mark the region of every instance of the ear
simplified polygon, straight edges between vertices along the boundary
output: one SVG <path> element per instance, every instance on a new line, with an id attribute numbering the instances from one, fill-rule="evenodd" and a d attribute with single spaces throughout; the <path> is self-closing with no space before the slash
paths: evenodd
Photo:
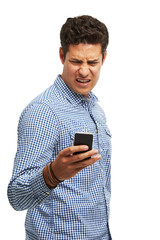
<path id="1" fill-rule="evenodd" d="M 104 54 L 104 55 L 103 59 L 102 64 L 104 63 L 107 55 L 107 49 Z"/>
<path id="2" fill-rule="evenodd" d="M 64 64 L 64 55 L 62 47 L 59 48 L 59 53 L 60 59 L 62 64 Z"/>

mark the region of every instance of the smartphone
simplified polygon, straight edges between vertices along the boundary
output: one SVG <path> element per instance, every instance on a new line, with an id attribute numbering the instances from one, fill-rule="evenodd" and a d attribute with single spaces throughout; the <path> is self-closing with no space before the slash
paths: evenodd
<path id="1" fill-rule="evenodd" d="M 79 145 L 86 145 L 90 148 L 86 151 L 92 150 L 93 138 L 93 134 L 86 132 L 77 132 L 76 134 L 75 132 L 74 142 L 74 146 Z M 77 153 L 73 153 L 75 154 L 79 154 L 81 152 L 75 152 Z M 82 152 L 87 152 L 85 151 L 84 151 Z"/>

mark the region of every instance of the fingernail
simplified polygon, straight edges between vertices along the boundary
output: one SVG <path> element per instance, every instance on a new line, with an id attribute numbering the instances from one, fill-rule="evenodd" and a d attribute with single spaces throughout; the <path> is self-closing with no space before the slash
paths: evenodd
<path id="1" fill-rule="evenodd" d="M 97 154 L 98 152 L 98 150 L 94 150 L 94 154 Z"/>
<path id="2" fill-rule="evenodd" d="M 87 150 L 88 148 L 87 144 L 86 146 L 85 144 L 83 147 L 84 150 Z"/>
<path id="3" fill-rule="evenodd" d="M 101 155 L 97 155 L 98 160 L 101 159 Z"/>

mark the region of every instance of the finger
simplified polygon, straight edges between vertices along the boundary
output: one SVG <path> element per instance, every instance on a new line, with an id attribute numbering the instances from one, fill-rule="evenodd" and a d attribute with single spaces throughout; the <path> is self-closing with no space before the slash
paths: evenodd
<path id="1" fill-rule="evenodd" d="M 87 159 L 77 162 L 74 163 L 76 169 L 80 171 L 81 170 L 93 164 L 99 160 L 101 159 L 101 155 L 99 154 L 95 156 L 88 159 Z"/>
<path id="2" fill-rule="evenodd" d="M 73 156 L 72 157 L 71 161 L 73 162 L 71 163 L 82 161 L 87 158 L 91 158 L 93 156 L 98 153 L 98 150 L 94 149 L 95 150 L 91 150 L 84 153 L 79 153 Z"/>
<path id="3" fill-rule="evenodd" d="M 62 157 L 69 156 L 74 154 L 76 152 L 82 152 L 88 150 L 88 146 L 86 145 L 80 145 L 76 146 L 72 146 L 64 149 L 58 154 Z"/>

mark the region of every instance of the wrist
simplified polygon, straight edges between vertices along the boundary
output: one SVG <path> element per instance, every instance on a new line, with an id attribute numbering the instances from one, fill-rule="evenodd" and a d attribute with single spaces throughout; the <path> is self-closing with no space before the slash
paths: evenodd
<path id="1" fill-rule="evenodd" d="M 43 177 L 47 186 L 50 188 L 54 188 L 58 186 L 57 185 L 60 183 L 54 179 L 51 174 L 50 169 L 50 164 L 52 163 L 48 164 L 44 167 L 43 172 Z"/>
<path id="2" fill-rule="evenodd" d="M 55 182 L 56 181 L 58 183 L 60 183 L 64 181 L 65 180 L 61 180 L 56 177 L 58 176 L 55 176 L 54 171 L 53 162 L 49 164 L 50 171 L 51 175 Z"/>

